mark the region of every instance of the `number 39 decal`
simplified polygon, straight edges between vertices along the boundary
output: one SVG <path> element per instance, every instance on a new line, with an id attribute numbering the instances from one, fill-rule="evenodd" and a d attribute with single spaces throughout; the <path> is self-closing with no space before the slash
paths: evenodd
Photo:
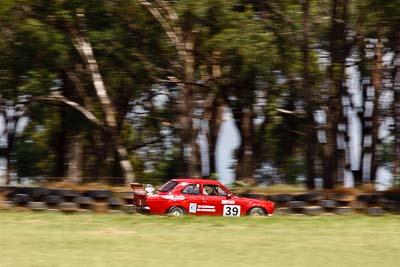
<path id="1" fill-rule="evenodd" d="M 234 217 L 239 217 L 240 215 L 240 205 L 224 205 L 223 214 L 223 216 Z"/>

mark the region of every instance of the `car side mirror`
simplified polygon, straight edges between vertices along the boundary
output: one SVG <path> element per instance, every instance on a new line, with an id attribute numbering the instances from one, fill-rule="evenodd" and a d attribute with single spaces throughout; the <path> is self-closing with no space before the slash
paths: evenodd
<path id="1" fill-rule="evenodd" d="M 231 199 L 232 198 L 232 194 L 230 193 L 227 194 L 227 199 Z"/>

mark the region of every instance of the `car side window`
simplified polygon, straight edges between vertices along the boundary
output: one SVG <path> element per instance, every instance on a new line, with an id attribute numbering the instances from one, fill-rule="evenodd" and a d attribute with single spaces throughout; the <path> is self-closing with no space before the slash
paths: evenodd
<path id="1" fill-rule="evenodd" d="M 227 192 L 221 188 L 222 187 L 217 186 L 218 195 L 221 196 L 227 196 Z"/>
<path id="2" fill-rule="evenodd" d="M 216 185 L 204 185 L 203 192 L 204 195 L 213 196 L 226 196 L 227 194 L 222 188 Z"/>
<path id="3" fill-rule="evenodd" d="M 200 193 L 200 185 L 198 184 L 190 184 L 186 186 L 181 192 L 182 194 L 199 195 Z"/>

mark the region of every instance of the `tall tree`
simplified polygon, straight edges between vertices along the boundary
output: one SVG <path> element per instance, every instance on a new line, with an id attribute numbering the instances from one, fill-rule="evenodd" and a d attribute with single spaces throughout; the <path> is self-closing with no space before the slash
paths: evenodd
<path id="1" fill-rule="evenodd" d="M 399 184 L 400 180 L 400 31 L 398 28 L 395 30 L 394 43 L 394 53 L 395 51 L 394 60 L 394 68 L 395 72 L 394 77 L 394 124 L 395 128 L 394 135 L 395 133 L 394 156 L 394 181 Z M 398 19 L 398 23 L 400 23 L 400 19 Z"/>
<path id="2" fill-rule="evenodd" d="M 91 43 L 87 36 L 84 35 L 85 28 L 78 30 L 73 28 L 69 28 L 72 40 L 75 47 L 79 53 L 91 76 L 94 88 L 105 116 L 105 124 L 108 128 L 111 136 L 112 144 L 116 152 L 118 153 L 120 165 L 125 179 L 126 184 L 133 182 L 135 178 L 132 165 L 129 159 L 128 153 L 126 149 L 123 145 L 118 135 L 117 126 L 117 120 L 115 108 L 109 96 L 104 82 L 99 70 L 99 67 L 94 55 Z M 76 14 L 80 22 L 80 27 L 85 27 L 85 15 L 84 11 L 80 11 Z"/>
<path id="3" fill-rule="evenodd" d="M 347 115 L 343 111 L 343 99 L 348 99 L 347 88 L 345 85 L 345 65 L 348 54 L 348 50 L 346 44 L 346 28 L 348 20 L 348 10 L 349 0 L 332 0 L 332 8 L 330 39 L 330 54 L 331 62 L 329 70 L 329 78 L 330 86 L 328 108 L 326 113 L 327 117 L 326 138 L 327 141 L 323 149 L 323 176 L 325 188 L 333 188 L 339 182 L 343 182 L 346 162 L 345 152 L 348 141 L 346 136 L 348 128 Z"/>
<path id="4" fill-rule="evenodd" d="M 186 9 L 181 22 L 175 8 L 167 1 L 159 0 L 151 2 L 144 0 L 138 0 L 142 5 L 146 7 L 156 20 L 160 23 L 169 39 L 176 49 L 178 55 L 179 63 L 178 71 L 174 77 L 179 80 L 178 85 L 180 89 L 179 106 L 179 131 L 182 143 L 183 172 L 183 176 L 194 177 L 201 175 L 200 155 L 200 151 L 197 139 L 199 128 L 198 123 L 194 123 L 194 103 L 193 92 L 194 88 L 195 60 L 194 56 L 195 44 L 195 34 L 192 22 L 192 14 L 190 9 Z M 180 24 L 184 21 L 186 23 Z"/>
<path id="5" fill-rule="evenodd" d="M 241 142 L 236 152 L 236 178 L 238 179 L 254 181 L 255 170 L 267 160 L 262 153 L 265 152 L 265 133 L 269 120 L 269 115 L 273 102 L 269 102 L 267 99 L 271 100 L 270 95 L 275 82 L 275 78 L 272 71 L 273 67 L 276 63 L 276 48 L 274 44 L 274 38 L 271 34 L 265 35 L 263 25 L 252 17 L 252 13 L 249 10 L 245 9 L 234 14 L 230 27 L 213 37 L 214 45 L 221 54 L 221 68 L 226 71 L 222 71 L 222 78 L 227 83 L 223 86 L 226 88 L 224 95 L 227 106 L 231 109 L 236 125 L 238 129 Z"/>
<path id="6" fill-rule="evenodd" d="M 302 43 L 303 65 L 303 82 L 302 84 L 304 93 L 305 101 L 306 117 L 307 125 L 305 157 L 306 163 L 306 180 L 307 188 L 311 189 L 315 189 L 315 170 L 314 149 L 316 137 L 316 127 L 314 119 L 314 114 L 315 108 L 312 91 L 312 84 L 310 74 L 309 38 L 310 28 L 309 16 L 310 8 L 310 0 L 303 0 L 299 2 L 301 2 L 303 15 L 303 38 Z"/>

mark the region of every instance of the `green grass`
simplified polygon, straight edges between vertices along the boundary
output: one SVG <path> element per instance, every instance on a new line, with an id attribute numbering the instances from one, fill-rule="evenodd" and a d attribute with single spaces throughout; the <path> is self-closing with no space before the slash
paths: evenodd
<path id="1" fill-rule="evenodd" d="M 188 217 L 182 218 L 135 215 L 72 215 L 19 212 L 0 212 L 0 266 L 20 267 L 29 266 L 150 266 L 207 266 L 384 266 L 398 266 L 400 261 L 400 216 L 367 217 L 363 215 L 353 216 L 329 216 L 309 217 L 275 216 L 271 218 L 234 218 Z"/>

